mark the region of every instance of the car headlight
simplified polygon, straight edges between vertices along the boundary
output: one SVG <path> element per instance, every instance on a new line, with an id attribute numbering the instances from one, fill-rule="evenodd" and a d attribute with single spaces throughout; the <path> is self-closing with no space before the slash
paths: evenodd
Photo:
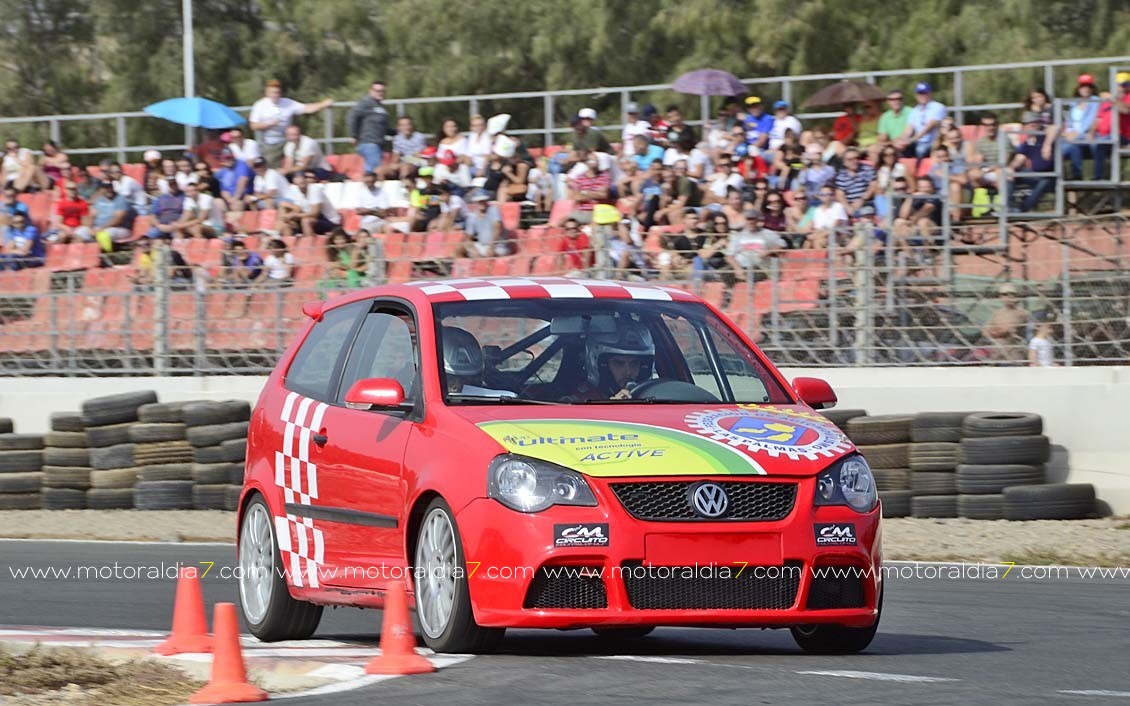
<path id="1" fill-rule="evenodd" d="M 874 480 L 870 467 L 862 456 L 856 455 L 845 458 L 821 473 L 817 478 L 816 505 L 847 505 L 860 512 L 865 513 L 874 509 L 878 499 Z"/>
<path id="2" fill-rule="evenodd" d="M 488 472 L 488 496 L 515 510 L 523 512 L 538 512 L 555 505 L 597 506 L 596 498 L 580 473 L 541 460 L 515 455 L 505 454 L 497 457 L 491 462 Z"/>

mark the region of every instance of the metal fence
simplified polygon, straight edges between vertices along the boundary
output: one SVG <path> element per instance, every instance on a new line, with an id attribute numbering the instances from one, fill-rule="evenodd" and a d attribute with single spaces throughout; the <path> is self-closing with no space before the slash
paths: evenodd
<path id="1" fill-rule="evenodd" d="M 1058 87 L 1072 86 L 1076 75 L 1084 70 L 1107 78 L 1107 86 L 1113 87 L 1115 73 L 1130 64 L 1130 56 L 1077 58 L 1027 62 L 746 78 L 742 82 L 751 89 L 798 104 L 826 83 L 846 79 L 903 84 L 904 89 L 923 79 L 933 82 L 936 94 L 962 125 L 969 114 L 987 111 L 1019 111 L 1023 88 L 1002 102 L 970 103 L 969 97 L 986 78 L 1014 77 L 1016 86 L 1041 85 L 1054 96 Z M 619 130 L 624 108 L 630 101 L 650 101 L 660 104 L 674 100 L 688 101 L 688 97 L 673 93 L 670 84 L 645 85 L 412 98 L 391 98 L 386 101 L 399 115 L 438 108 L 451 115 L 509 113 L 540 116 L 540 124 L 513 125 L 509 133 L 526 136 L 531 145 L 552 145 L 557 137 L 570 132 L 569 119 L 580 107 L 593 106 L 600 111 L 602 127 Z M 69 155 L 108 156 L 124 163 L 148 149 L 183 151 L 189 143 L 144 144 L 133 137 L 142 123 L 158 121 L 141 111 L 113 113 L 48 115 L 0 118 L 0 125 L 10 130 L 31 131 L 64 144 Z M 356 101 L 339 101 L 315 118 L 321 125 L 307 131 L 321 142 L 326 154 L 333 154 L 335 145 L 348 145 L 346 114 Z M 712 118 L 710 98 L 701 96 L 687 115 L 699 117 L 689 123 L 700 125 Z M 798 112 L 802 120 L 834 117 L 838 112 Z M 180 129 L 166 124 L 160 135 L 176 140 Z M 235 109 L 245 115 L 251 111 L 247 105 Z M 186 140 L 191 138 L 191 131 L 184 131 Z"/>
<path id="2" fill-rule="evenodd" d="M 750 269 L 666 283 L 696 292 L 724 309 L 781 366 L 1026 365 L 1028 342 L 1038 326 L 1028 315 L 1002 333 L 985 327 L 1005 304 L 997 292 L 1005 282 L 1018 288 L 1017 305 L 1029 314 L 1047 311 L 1058 365 L 1124 364 L 1130 357 L 1130 244 L 1126 243 L 1127 220 L 1120 216 L 1040 221 L 1010 226 L 1008 247 L 982 247 L 978 242 L 996 239 L 996 225 L 954 227 L 951 243 L 937 246 L 929 233 L 923 243 L 902 224 L 898 232 L 866 225 L 831 240 L 829 250 L 785 250 Z M 329 281 L 324 262 L 307 250 L 290 285 L 229 287 L 216 280 L 157 277 L 158 283 L 132 284 L 129 268 L 104 268 L 68 273 L 25 270 L 0 281 L 0 375 L 189 375 L 266 373 L 303 325 L 302 303 L 344 292 L 343 283 Z M 503 262 L 494 259 L 401 261 L 415 278 L 446 274 L 485 275 L 531 265 L 531 255 L 516 255 Z M 398 267 L 375 253 L 370 278 L 379 280 Z"/>

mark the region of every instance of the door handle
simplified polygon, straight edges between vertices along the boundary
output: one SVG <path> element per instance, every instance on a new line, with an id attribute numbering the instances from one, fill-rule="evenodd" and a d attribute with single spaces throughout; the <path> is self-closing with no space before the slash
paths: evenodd
<path id="1" fill-rule="evenodd" d="M 313 434 L 312 439 L 316 445 L 321 446 L 325 445 L 328 440 L 328 436 L 325 434 Z"/>

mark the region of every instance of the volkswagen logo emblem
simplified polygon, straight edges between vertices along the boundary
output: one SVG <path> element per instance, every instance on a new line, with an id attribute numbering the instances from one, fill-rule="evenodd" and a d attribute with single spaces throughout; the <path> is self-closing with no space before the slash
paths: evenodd
<path id="1" fill-rule="evenodd" d="M 690 497 L 692 506 L 699 515 L 706 518 L 718 518 L 725 515 L 729 507 L 729 500 L 724 488 L 716 483 L 707 482 L 700 484 L 694 488 Z"/>

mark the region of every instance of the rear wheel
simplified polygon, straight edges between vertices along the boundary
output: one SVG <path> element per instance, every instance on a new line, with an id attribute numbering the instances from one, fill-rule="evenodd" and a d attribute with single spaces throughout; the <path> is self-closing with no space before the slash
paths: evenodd
<path id="1" fill-rule="evenodd" d="M 856 628 L 832 624 L 793 626 L 791 632 L 795 642 L 806 652 L 816 654 L 854 654 L 862 651 L 870 645 L 877 631 L 881 616 L 883 598 L 881 592 L 878 605 L 878 612 L 874 624 L 868 627 Z"/>
<path id="2" fill-rule="evenodd" d="M 435 498 L 428 504 L 418 530 L 415 548 L 414 585 L 417 617 L 426 645 L 437 653 L 481 653 L 493 651 L 502 639 L 505 629 L 482 627 L 475 623 L 466 579 L 467 573 L 461 538 L 450 506 L 441 498 Z"/>
<path id="3" fill-rule="evenodd" d="M 240 605 L 243 617 L 253 635 L 266 642 L 307 639 L 315 632 L 323 611 L 322 606 L 294 599 L 290 594 L 285 581 L 281 557 L 274 535 L 274 523 L 263 497 L 257 495 L 248 505 L 242 521 L 238 548 Z"/>
<path id="4" fill-rule="evenodd" d="M 595 634 L 603 638 L 620 639 L 626 639 L 626 640 L 643 638 L 655 630 L 655 626 L 643 626 L 641 627 L 622 627 L 612 628 L 596 627 L 591 629 Z"/>

